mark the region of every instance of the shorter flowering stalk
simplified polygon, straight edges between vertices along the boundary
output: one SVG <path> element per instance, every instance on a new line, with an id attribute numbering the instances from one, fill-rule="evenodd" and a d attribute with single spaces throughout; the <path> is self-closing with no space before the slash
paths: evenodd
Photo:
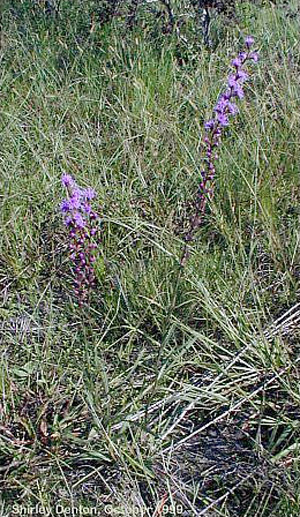
<path id="1" fill-rule="evenodd" d="M 75 295 L 78 297 L 80 306 L 82 306 L 95 282 L 95 273 L 94 269 L 95 255 L 95 251 L 97 247 L 98 227 L 98 223 L 99 217 L 92 209 L 90 202 L 97 196 L 95 192 L 92 188 L 81 189 L 70 175 L 64 174 L 62 177 L 62 185 L 67 189 L 68 197 L 61 202 L 61 210 L 64 216 L 64 223 L 68 229 L 69 245 L 69 253 L 75 275 L 74 286 Z"/>
<path id="2" fill-rule="evenodd" d="M 204 165 L 201 174 L 200 184 L 193 205 L 194 213 L 190 220 L 189 229 L 185 236 L 186 243 L 181 260 L 181 265 L 183 265 L 188 257 L 187 243 L 192 241 L 194 237 L 194 233 L 201 224 L 208 199 L 212 196 L 215 174 L 215 163 L 218 158 L 217 150 L 220 145 L 224 130 L 229 124 L 230 118 L 238 113 L 238 108 L 234 101 L 236 99 L 244 99 L 244 83 L 250 78 L 243 66 L 249 61 L 257 62 L 259 58 L 258 53 L 250 50 L 254 42 L 253 37 L 249 36 L 245 38 L 245 51 L 241 52 L 236 58 L 232 60 L 232 64 L 234 71 L 228 77 L 226 90 L 219 98 L 214 110 L 214 116 L 210 120 L 206 121 L 204 126 L 205 132 L 203 140 L 203 146 L 205 150 Z"/>

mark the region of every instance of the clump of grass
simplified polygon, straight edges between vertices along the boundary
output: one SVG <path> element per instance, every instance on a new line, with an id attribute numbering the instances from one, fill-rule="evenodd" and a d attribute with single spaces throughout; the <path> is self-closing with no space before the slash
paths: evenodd
<path id="1" fill-rule="evenodd" d="M 43 505 L 52 510 L 57 502 L 72 508 L 97 506 L 101 513 L 108 504 L 121 515 L 150 515 L 182 506 L 187 515 L 299 515 L 299 345 L 299 182 L 296 165 L 299 161 L 298 70 L 300 63 L 297 22 L 280 10 L 251 6 L 248 18 L 241 18 L 241 28 L 255 36 L 264 64 L 257 68 L 255 88 L 250 87 L 240 114 L 231 126 L 219 156 L 217 186 L 189 258 L 178 284 L 173 283 L 184 242 L 176 231 L 178 219 L 187 220 L 187 201 L 196 190 L 201 169 L 200 148 L 203 124 L 222 88 L 228 61 L 240 42 L 239 29 L 236 25 L 214 52 L 202 47 L 190 61 L 178 64 L 174 39 L 168 38 L 160 48 L 151 44 L 137 29 L 121 39 L 114 25 L 102 29 L 86 41 L 78 37 L 76 21 L 72 16 L 60 32 L 8 14 L 2 25 L 1 70 L 1 163 L 0 264 L 1 302 L 0 312 L 1 372 L 0 480 L 3 514 L 10 514 L 14 504 Z M 60 217 L 61 175 L 66 169 L 79 183 L 96 189 L 103 219 L 102 246 L 105 256 L 94 265 L 97 282 L 90 305 L 79 311 L 69 291 L 69 259 Z"/>

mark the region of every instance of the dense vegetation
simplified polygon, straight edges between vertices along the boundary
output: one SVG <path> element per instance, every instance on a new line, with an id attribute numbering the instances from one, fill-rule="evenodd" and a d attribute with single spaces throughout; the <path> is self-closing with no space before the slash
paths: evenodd
<path id="1" fill-rule="evenodd" d="M 299 11 L 297 2 L 232 2 L 229 11 L 206 1 L 209 20 L 199 2 L 175 0 L 171 2 L 126 2 L 5 0 L 1 5 L 0 188 L 0 388 L 0 515 L 11 516 L 26 508 L 46 509 L 49 515 L 79 515 L 79 507 L 89 515 L 276 516 L 299 516 L 300 509 L 299 440 L 300 433 L 299 348 L 300 292 L 299 242 L 300 84 Z M 239 113 L 229 124 L 220 147 L 213 192 L 193 241 L 188 242 L 189 256 L 183 267 L 180 262 L 203 163 L 203 128 L 225 86 L 232 58 L 243 48 L 245 35 L 253 34 L 260 59 L 252 70 Z M 96 283 L 87 302 L 80 306 L 72 288 L 74 274 L 68 257 L 68 237 L 59 206 L 65 194 L 60 177 L 67 172 L 81 185 L 95 189 L 94 207 L 101 219 L 101 239 L 95 262 Z"/>

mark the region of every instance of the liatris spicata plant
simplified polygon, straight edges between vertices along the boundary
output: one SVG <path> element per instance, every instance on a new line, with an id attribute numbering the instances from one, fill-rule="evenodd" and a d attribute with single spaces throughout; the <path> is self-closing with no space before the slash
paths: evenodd
<path id="1" fill-rule="evenodd" d="M 244 99 L 244 83 L 248 80 L 249 76 L 243 65 L 250 61 L 257 62 L 259 58 L 258 53 L 251 50 L 255 39 L 251 36 L 245 37 L 245 51 L 239 53 L 237 57 L 231 61 L 234 71 L 228 76 L 227 85 L 227 89 L 220 96 L 214 110 L 214 115 L 210 120 L 206 121 L 204 127 L 205 131 L 203 141 L 203 146 L 205 150 L 204 165 L 201 174 L 200 184 L 193 205 L 193 215 L 190 219 L 189 228 L 185 236 L 186 243 L 181 260 L 181 265 L 183 265 L 188 257 L 187 243 L 193 240 L 195 232 L 202 222 L 206 204 L 212 194 L 213 190 L 215 174 L 215 163 L 218 158 L 217 149 L 220 145 L 225 128 L 229 125 L 230 118 L 238 113 L 238 108 L 234 101 L 234 99 Z"/>
<path id="2" fill-rule="evenodd" d="M 95 255 L 95 249 L 97 248 L 98 226 L 99 218 L 95 211 L 92 211 L 91 202 L 96 196 L 95 191 L 91 188 L 83 189 L 78 186 L 72 176 L 65 174 L 62 177 L 62 184 L 67 189 L 68 197 L 61 202 L 61 210 L 64 216 L 64 222 L 68 229 L 69 245 L 69 249 L 70 257 L 75 275 L 74 286 L 74 292 L 79 300 L 79 305 L 82 306 L 95 282 L 95 273 L 94 269 Z"/>

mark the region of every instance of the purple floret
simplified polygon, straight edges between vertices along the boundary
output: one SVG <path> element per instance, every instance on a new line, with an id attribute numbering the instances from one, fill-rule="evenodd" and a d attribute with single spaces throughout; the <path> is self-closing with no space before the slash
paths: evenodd
<path id="1" fill-rule="evenodd" d="M 205 126 L 204 126 L 206 130 L 210 130 L 213 129 L 214 125 L 215 125 L 215 121 L 212 119 L 208 120 L 206 123 L 205 121 Z"/>
<path id="2" fill-rule="evenodd" d="M 77 210 L 81 208 L 81 194 L 79 190 L 80 189 L 74 189 L 71 197 L 69 201 L 70 209 L 71 210 Z"/>
<path id="3" fill-rule="evenodd" d="M 75 183 L 75 182 L 71 175 L 67 174 L 63 174 L 61 179 L 63 187 L 73 187 Z"/>
<path id="4" fill-rule="evenodd" d="M 223 113 L 218 113 L 217 118 L 217 119 L 219 123 L 222 127 L 226 127 L 229 123 L 228 117 Z"/>
<path id="5" fill-rule="evenodd" d="M 228 77 L 228 86 L 231 88 L 235 87 L 235 86 L 237 83 L 237 79 L 236 74 L 230 74 Z"/>
<path id="6" fill-rule="evenodd" d="M 83 191 L 83 197 L 88 201 L 90 201 L 96 197 L 96 193 L 94 189 L 90 188 L 88 188 Z"/>
<path id="7" fill-rule="evenodd" d="M 258 52 L 251 52 L 249 55 L 249 59 L 253 60 L 256 64 L 259 60 L 259 56 Z"/>
<path id="8" fill-rule="evenodd" d="M 238 112 L 239 111 L 237 105 L 235 103 L 229 102 L 228 101 L 227 108 L 228 110 L 231 115 L 236 115 Z"/>
<path id="9" fill-rule="evenodd" d="M 84 220 L 82 216 L 79 212 L 75 212 L 73 216 L 73 219 L 75 224 L 77 228 L 84 228 L 85 225 Z"/>
<path id="10" fill-rule="evenodd" d="M 254 41 L 254 40 L 253 36 L 247 36 L 245 39 L 245 43 L 248 48 L 253 45 Z"/>
<path id="11" fill-rule="evenodd" d="M 218 102 L 214 109 L 215 112 L 219 113 L 223 113 L 226 109 L 228 103 L 228 99 L 221 96 L 221 97 Z"/>
<path id="12" fill-rule="evenodd" d="M 91 205 L 89 203 L 85 202 L 84 202 L 82 206 L 82 208 L 83 212 L 87 214 L 91 214 Z"/>
<path id="13" fill-rule="evenodd" d="M 61 211 L 64 213 L 66 213 L 70 211 L 70 205 L 68 200 L 66 199 L 64 199 L 61 204 Z"/>
<path id="14" fill-rule="evenodd" d="M 241 87 L 237 82 L 233 88 L 233 92 L 234 96 L 238 97 L 240 99 L 244 98 L 244 92 L 242 87 Z"/>
<path id="15" fill-rule="evenodd" d="M 237 68 L 239 68 L 242 64 L 242 62 L 240 58 L 238 57 L 236 57 L 236 58 L 232 60 L 232 65 Z"/>
<path id="16" fill-rule="evenodd" d="M 247 58 L 247 54 L 248 56 L 247 52 L 240 52 L 239 55 L 240 60 L 242 61 L 242 65 L 243 63 Z"/>
<path id="17" fill-rule="evenodd" d="M 243 70 L 244 69 L 239 69 L 237 72 L 236 76 L 238 81 L 243 82 L 247 81 L 249 77 L 248 73 Z"/>

